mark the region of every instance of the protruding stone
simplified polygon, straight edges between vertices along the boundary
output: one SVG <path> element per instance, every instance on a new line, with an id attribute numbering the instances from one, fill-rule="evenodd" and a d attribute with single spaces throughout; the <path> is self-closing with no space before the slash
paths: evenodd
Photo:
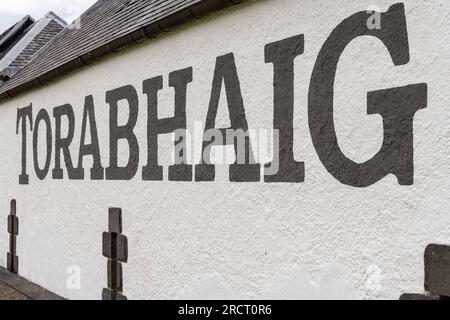
<path id="1" fill-rule="evenodd" d="M 9 215 L 8 218 L 8 233 L 12 234 L 13 235 L 18 235 L 19 229 L 19 222 L 18 217 L 11 215 Z"/>
<path id="2" fill-rule="evenodd" d="M 426 249 L 424 258 L 425 262 L 425 290 L 432 295 L 439 296 L 445 296 L 450 297 L 450 246 L 431 244 Z"/>
<path id="3" fill-rule="evenodd" d="M 403 294 L 400 298 L 400 300 L 405 301 L 417 301 L 434 300 L 440 300 L 440 297 L 438 296 L 434 296 L 422 294 Z"/>
<path id="4" fill-rule="evenodd" d="M 110 260 L 108 260 L 107 271 L 108 284 L 108 288 L 113 290 L 117 290 L 121 291 L 123 287 L 122 267 L 120 263 L 116 261 Z"/>
<path id="5" fill-rule="evenodd" d="M 104 288 L 102 294 L 102 299 L 105 300 L 127 300 L 127 297 L 125 296 L 120 292 L 116 290 L 112 290 L 107 288 Z"/>
<path id="6" fill-rule="evenodd" d="M 119 208 L 110 208 L 109 211 L 109 232 L 120 234 L 122 233 L 122 210 Z"/>
<path id="7" fill-rule="evenodd" d="M 113 249 L 113 234 L 109 232 L 104 232 L 102 236 L 102 248 L 103 256 L 110 259 L 115 259 L 116 257 L 116 255 Z"/>
<path id="8" fill-rule="evenodd" d="M 10 245 L 10 252 L 15 253 L 16 251 L 17 245 L 17 241 L 15 236 L 11 236 L 10 239 L 9 243 Z"/>
<path id="9" fill-rule="evenodd" d="M 14 198 L 12 201 L 11 199 L 10 210 L 10 214 L 12 215 L 16 215 L 16 201 Z"/>
<path id="10" fill-rule="evenodd" d="M 14 274 L 18 274 L 18 257 L 8 252 L 7 255 L 7 268 L 10 272 Z"/>
<path id="11" fill-rule="evenodd" d="M 120 235 L 117 236 L 117 243 L 116 241 L 117 247 L 116 258 L 118 261 L 126 263 L 128 260 L 128 241 L 126 236 L 120 234 Z"/>

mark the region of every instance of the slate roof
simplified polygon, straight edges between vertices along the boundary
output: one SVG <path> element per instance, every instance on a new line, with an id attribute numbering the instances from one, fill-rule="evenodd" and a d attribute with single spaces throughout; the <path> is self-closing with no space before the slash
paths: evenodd
<path id="1" fill-rule="evenodd" d="M 89 64 L 105 55 L 144 40 L 170 28 L 192 19 L 200 17 L 212 11 L 241 2 L 238 0 L 100 0 L 86 11 L 75 25 L 66 29 L 50 46 L 40 54 L 14 77 L 0 87 L 0 100 L 47 83 L 58 76 Z"/>
<path id="2" fill-rule="evenodd" d="M 55 21 L 53 19 L 29 44 L 11 64 L 10 67 L 22 67 L 31 61 L 36 54 L 40 50 L 54 38 L 58 34 L 65 28 Z"/>

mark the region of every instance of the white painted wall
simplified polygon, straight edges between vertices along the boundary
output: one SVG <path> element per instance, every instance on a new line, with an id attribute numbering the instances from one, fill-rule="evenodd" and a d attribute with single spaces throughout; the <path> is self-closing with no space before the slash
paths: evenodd
<path id="1" fill-rule="evenodd" d="M 4 221 L 0 237 L 0 264 L 5 265 L 8 245 L 6 223 L 10 198 L 16 198 L 20 225 L 18 248 L 21 275 L 65 297 L 99 299 L 106 282 L 106 259 L 102 257 L 101 236 L 107 229 L 107 209 L 111 206 L 123 207 L 124 233 L 129 239 L 129 261 L 124 267 L 124 292 L 130 299 L 215 298 L 397 298 L 403 292 L 423 292 L 423 252 L 428 243 L 450 243 L 450 80 L 450 3 L 446 0 L 405 0 L 412 62 L 394 68 L 385 48 L 375 39 L 362 38 L 353 42 L 343 55 L 338 69 L 335 103 L 338 138 L 344 152 L 354 160 L 365 161 L 378 151 L 383 138 L 381 117 L 366 114 L 366 95 L 368 91 L 424 82 L 429 86 L 428 108 L 418 112 L 415 118 L 415 183 L 412 187 L 399 186 L 395 177 L 388 177 L 371 187 L 360 189 L 342 185 L 329 174 L 320 162 L 312 144 L 307 121 L 307 99 L 310 77 L 318 52 L 332 30 L 344 19 L 377 3 L 383 11 L 398 1 L 348 0 L 262 0 L 248 2 L 188 25 L 112 57 L 42 88 L 0 103 L 0 211 Z M 306 182 L 301 184 L 229 183 L 226 166 L 218 169 L 216 183 L 141 182 L 140 174 L 130 182 L 50 180 L 38 181 L 34 175 L 31 148 L 28 155 L 30 178 L 29 186 L 19 185 L 21 137 L 15 131 L 17 108 L 33 103 L 34 118 L 40 108 L 52 109 L 68 102 L 74 106 L 77 122 L 74 145 L 71 150 L 76 164 L 84 97 L 93 93 L 104 167 L 108 166 L 108 106 L 105 102 L 105 91 L 129 84 L 142 93 L 142 81 L 161 74 L 165 77 L 165 89 L 160 96 L 161 116 L 172 116 L 173 92 L 167 85 L 167 73 L 190 66 L 194 67 L 194 82 L 188 87 L 188 128 L 196 121 L 205 121 L 216 57 L 231 52 L 235 54 L 250 128 L 271 128 L 273 107 L 273 65 L 264 63 L 264 45 L 298 34 L 305 34 L 305 54 L 297 58 L 295 72 L 295 157 L 306 164 Z M 66 287 L 67 267 L 78 264 L 82 269 L 82 289 L 74 292 Z M 141 111 L 137 131 L 143 153 L 146 148 L 146 99 L 140 94 Z M 169 163 L 172 147 L 169 136 L 160 142 L 161 164 Z M 227 116 L 224 98 L 221 111 Z M 147 159 L 142 153 L 140 168 Z M 85 159 L 85 168 L 92 163 Z"/>

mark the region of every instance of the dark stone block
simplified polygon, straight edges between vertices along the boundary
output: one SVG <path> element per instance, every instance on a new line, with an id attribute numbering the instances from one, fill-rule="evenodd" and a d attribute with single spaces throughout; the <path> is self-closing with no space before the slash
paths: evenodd
<path id="1" fill-rule="evenodd" d="M 7 268 L 10 272 L 14 274 L 18 274 L 18 256 L 15 255 L 11 253 L 7 253 Z"/>
<path id="2" fill-rule="evenodd" d="M 122 210 L 119 208 L 110 208 L 109 211 L 109 232 L 120 234 L 122 233 Z"/>
<path id="3" fill-rule="evenodd" d="M 112 260 L 108 260 L 107 271 L 107 273 L 108 287 L 113 290 L 121 290 L 123 286 L 122 267 L 121 263 Z"/>
<path id="4" fill-rule="evenodd" d="M 13 234 L 14 228 L 13 216 L 9 215 L 7 218 L 7 230 L 9 234 Z"/>
<path id="5" fill-rule="evenodd" d="M 115 300 L 127 300 L 126 296 L 125 296 L 120 292 L 117 290 L 113 290 L 105 288 L 102 293 L 102 300 L 108 300 L 106 301 Z"/>
<path id="6" fill-rule="evenodd" d="M 113 300 L 112 297 L 112 291 L 110 289 L 104 288 L 102 292 L 102 300 L 109 301 L 109 300 Z"/>
<path id="7" fill-rule="evenodd" d="M 127 297 L 120 292 L 117 292 L 116 295 L 116 300 L 122 301 L 126 301 L 127 299 Z"/>
<path id="8" fill-rule="evenodd" d="M 103 256 L 110 259 L 115 259 L 115 254 L 113 248 L 113 234 L 108 232 L 104 232 L 102 238 L 102 248 Z"/>
<path id="9" fill-rule="evenodd" d="M 128 260 L 128 241 L 126 236 L 122 235 L 118 235 L 117 238 L 117 246 L 116 259 L 122 262 L 126 263 Z"/>
<path id="10" fill-rule="evenodd" d="M 426 249 L 424 258 L 425 262 L 425 290 L 432 295 L 439 296 L 450 296 L 450 247 L 448 246 L 431 244 Z"/>
<path id="11" fill-rule="evenodd" d="M 16 215 L 16 200 L 12 199 L 14 200 L 11 200 L 10 210 L 10 214 L 12 215 Z"/>
<path id="12" fill-rule="evenodd" d="M 7 255 L 7 267 L 8 271 L 10 271 L 11 273 L 13 266 L 13 259 L 11 253 L 8 252 Z"/>
<path id="13" fill-rule="evenodd" d="M 126 236 L 122 235 L 118 235 L 114 233 L 109 233 L 105 232 L 103 235 L 103 256 L 113 260 L 117 260 L 126 263 L 128 259 L 128 241 Z"/>
<path id="14" fill-rule="evenodd" d="M 421 294 L 403 294 L 400 298 L 401 301 L 423 301 L 436 300 L 440 300 L 440 297 Z"/>
<path id="15" fill-rule="evenodd" d="M 14 236 L 10 236 L 10 242 L 9 240 L 10 246 L 10 252 L 14 254 L 16 253 L 16 237 Z"/>
<path id="16" fill-rule="evenodd" d="M 8 233 L 15 235 L 18 235 L 19 229 L 19 221 L 17 217 L 15 216 L 9 215 L 8 218 Z"/>

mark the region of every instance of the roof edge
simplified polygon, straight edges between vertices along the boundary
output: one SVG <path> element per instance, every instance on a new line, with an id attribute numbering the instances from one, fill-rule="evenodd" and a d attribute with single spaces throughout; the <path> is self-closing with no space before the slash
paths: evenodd
<path id="1" fill-rule="evenodd" d="M 72 60 L 67 63 L 48 72 L 38 77 L 5 91 L 0 93 L 0 103 L 6 99 L 14 97 L 26 91 L 37 87 L 41 87 L 51 82 L 57 78 L 89 65 L 113 53 L 116 53 L 124 49 L 143 42 L 148 39 L 156 37 L 159 33 L 167 32 L 176 27 L 191 21 L 199 19 L 211 13 L 243 2 L 245 0 L 204 0 L 200 2 L 153 23 L 136 30 L 97 48 L 87 53 Z"/>

